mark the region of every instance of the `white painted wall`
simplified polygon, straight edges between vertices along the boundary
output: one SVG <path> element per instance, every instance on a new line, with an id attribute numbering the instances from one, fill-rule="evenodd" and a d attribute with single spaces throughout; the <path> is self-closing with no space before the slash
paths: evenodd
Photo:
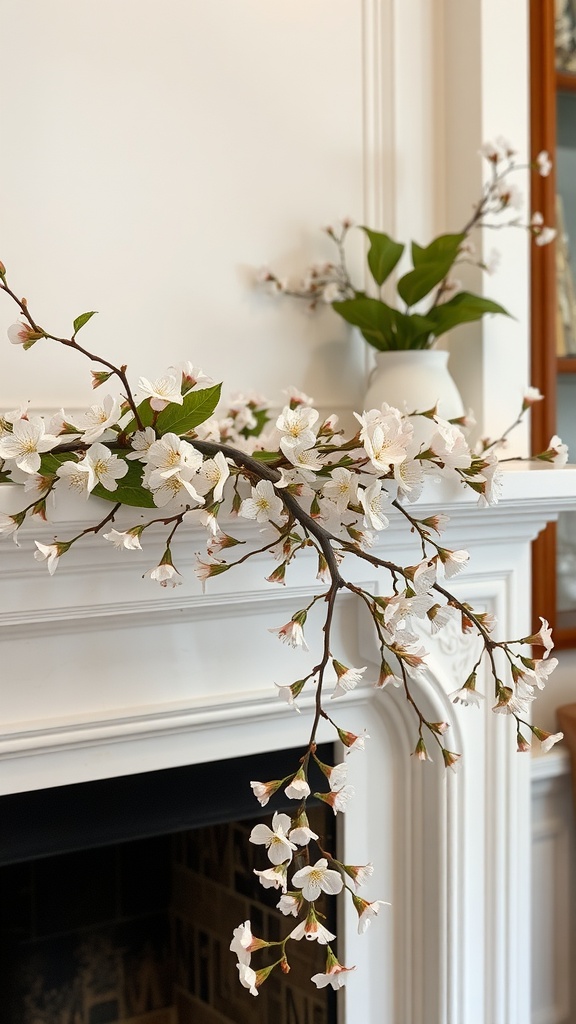
<path id="1" fill-rule="evenodd" d="M 134 375 L 156 376 L 172 361 L 189 357 L 226 384 L 225 391 L 258 389 L 278 403 L 281 390 L 291 382 L 313 394 L 321 406 L 358 407 L 364 391 L 365 348 L 330 311 L 311 319 L 300 304 L 274 300 L 252 289 L 253 271 L 267 261 L 285 275 L 332 251 L 319 226 L 346 214 L 409 239 L 429 240 L 437 231 L 460 226 L 481 186 L 481 140 L 501 132 L 515 139 L 522 153 L 526 142 L 526 13 L 524 0 L 419 0 L 170 0 L 159 5 L 149 0 L 3 0 L 0 60 L 2 162 L 0 169 L 0 256 L 18 293 L 26 295 L 39 322 L 54 333 L 66 333 L 75 314 L 96 308 L 100 316 L 83 332 L 84 343 L 127 362 Z M 454 360 L 467 403 L 499 427 L 515 415 L 527 367 L 526 243 L 521 233 L 508 233 L 503 273 L 487 282 L 488 293 L 506 299 L 518 320 L 485 325 L 487 361 L 481 356 L 479 328 L 465 332 Z M 85 365 L 47 343 L 26 355 L 5 345 L 0 349 L 0 408 L 10 408 L 24 399 L 37 406 L 79 405 L 91 397 Z M 0 302 L 0 337 L 15 316 L 6 302 Z M 351 264 L 362 278 L 361 252 L 355 252 Z M 499 374 L 487 373 L 497 355 Z"/>

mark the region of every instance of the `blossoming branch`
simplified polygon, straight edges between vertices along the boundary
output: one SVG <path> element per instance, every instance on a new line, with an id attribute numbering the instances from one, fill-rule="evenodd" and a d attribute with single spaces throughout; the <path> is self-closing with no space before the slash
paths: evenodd
<path id="1" fill-rule="evenodd" d="M 0 482 L 16 484 L 23 494 L 19 512 L 0 515 L 0 535 L 19 543 L 24 523 L 49 519 L 52 504 L 69 491 L 106 500 L 111 508 L 97 522 L 73 536 L 56 536 L 50 544 L 35 541 L 35 556 L 53 575 L 61 559 L 88 534 L 101 534 L 104 542 L 128 551 L 154 546 L 147 533 L 152 525 L 165 529 L 162 544 L 145 576 L 164 587 L 176 587 L 183 579 L 173 557 L 173 539 L 185 521 L 204 524 L 207 550 L 197 555 L 196 574 L 203 583 L 265 553 L 270 557 L 269 583 L 284 585 L 294 559 L 311 550 L 316 554 L 318 593 L 283 624 L 270 624 L 279 641 L 305 651 L 307 619 L 314 605 L 323 609 L 322 652 L 302 677 L 278 686 L 278 698 L 295 710 L 304 689 L 314 693 L 313 709 L 298 763 L 286 778 L 251 781 L 254 796 L 263 808 L 279 794 L 295 808 L 254 827 L 249 840 L 262 848 L 265 866 L 256 872 L 262 886 L 278 890 L 280 911 L 291 921 L 281 941 L 253 936 L 249 920 L 236 927 L 230 948 L 237 956 L 240 982 L 253 996 L 274 970 L 290 971 L 290 944 L 305 939 L 326 947 L 326 967 L 311 979 L 319 987 L 341 987 L 354 966 L 343 966 L 332 947 L 335 937 L 323 924 L 318 898 L 350 898 L 362 934 L 386 904 L 358 893 L 371 883 L 372 864 L 343 864 L 310 827 L 306 808 L 312 796 L 342 815 L 355 794 L 347 779 L 347 758 L 328 765 L 317 758 L 317 735 L 320 722 L 327 723 L 342 754 L 363 750 L 368 737 L 348 731 L 339 707 L 359 684 L 400 687 L 413 712 L 415 760 L 439 760 L 453 770 L 461 757 L 447 738 L 450 722 L 430 720 L 419 705 L 414 682 L 426 667 L 427 649 L 449 624 L 478 639 L 453 701 L 470 707 L 491 699 L 493 712 L 507 716 L 515 729 L 518 751 L 528 750 L 530 735 L 547 751 L 559 738 L 530 723 L 530 705 L 556 666 L 550 630 L 544 619 L 538 632 L 512 640 L 496 639 L 494 616 L 456 597 L 449 582 L 467 566 L 468 552 L 449 548 L 441 539 L 449 518 L 443 513 L 419 517 L 417 503 L 425 482 L 449 477 L 474 493 L 482 507 L 497 503 L 501 484 L 497 451 L 502 438 L 471 448 L 462 421 L 445 421 L 432 409 L 404 413 L 387 405 L 356 413 L 357 432 L 346 439 L 333 415 L 323 421 L 307 396 L 292 389 L 280 415 L 272 416 L 264 399 L 240 396 L 223 415 L 216 414 L 221 389 L 189 362 L 168 369 L 160 379 L 129 381 L 127 368 L 95 353 L 77 340 L 94 313 L 77 316 L 69 338 L 49 333 L 9 284 L 6 269 L 0 264 L 0 290 L 16 304 L 21 318 L 9 329 L 9 340 L 27 350 L 38 344 L 63 345 L 90 360 L 95 390 L 116 378 L 122 397 L 109 395 L 74 417 L 61 410 L 48 421 L 21 408 L 0 415 Z M 375 634 L 380 658 L 376 673 L 344 661 L 333 625 L 335 609 L 343 593 L 355 597 Z M 406 566 L 375 553 L 373 542 L 388 527 L 390 514 L 400 517 L 414 543 L 414 559 Z M 352 580 L 347 567 L 359 559 L 382 573 L 377 596 Z M 262 543 L 241 553 L 243 541 L 233 535 L 234 516 L 260 525 Z M 567 459 L 566 447 L 557 436 L 536 458 L 562 465 Z M 427 445 L 415 440 L 414 421 L 424 416 L 430 428 Z M 522 400 L 517 423 L 541 396 L 531 388 Z M 476 684 L 483 663 L 492 679 L 491 692 L 480 692 Z M 132 525 L 114 525 L 121 508 L 125 518 L 135 508 Z M 255 954 L 265 959 L 261 966 L 252 965 Z"/>
<path id="2" fill-rule="evenodd" d="M 527 223 L 522 217 L 523 196 L 511 175 L 528 168 L 516 163 L 516 151 L 506 139 L 499 138 L 482 146 L 481 154 L 488 164 L 489 176 L 467 222 L 455 233 L 441 235 L 425 246 L 412 242 L 410 249 L 412 268 L 401 274 L 391 289 L 392 274 L 400 267 L 406 247 L 383 232 L 364 226 L 359 227 L 368 242 L 367 263 L 369 281 L 365 287 L 357 288 L 349 274 L 346 256 L 346 241 L 354 223 L 348 218 L 324 230 L 337 249 L 337 260 L 312 264 L 296 284 L 291 284 L 266 267 L 259 272 L 258 280 L 274 293 L 304 299 L 311 310 L 324 303 L 349 324 L 357 328 L 369 345 L 379 351 L 423 349 L 431 348 L 439 337 L 461 324 L 476 321 L 488 314 L 508 314 L 504 307 L 490 299 L 464 290 L 456 274 L 463 265 L 472 264 L 491 274 L 499 263 L 499 253 L 494 249 L 486 260 L 477 256 L 472 236 L 475 230 L 500 230 L 504 228 L 521 228 L 528 231 L 538 246 L 548 245 L 555 237 L 556 230 L 545 225 L 541 213 L 535 212 Z M 535 159 L 533 166 L 541 176 L 548 176 L 552 167 L 548 153 L 543 151 Z M 387 299 L 394 289 L 393 300 Z"/>

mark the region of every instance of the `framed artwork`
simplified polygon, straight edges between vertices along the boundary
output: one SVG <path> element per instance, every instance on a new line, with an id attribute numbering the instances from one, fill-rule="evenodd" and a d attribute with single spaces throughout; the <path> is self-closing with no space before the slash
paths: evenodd
<path id="1" fill-rule="evenodd" d="M 576 0 L 556 0 L 555 32 L 556 68 L 559 72 L 576 75 Z"/>

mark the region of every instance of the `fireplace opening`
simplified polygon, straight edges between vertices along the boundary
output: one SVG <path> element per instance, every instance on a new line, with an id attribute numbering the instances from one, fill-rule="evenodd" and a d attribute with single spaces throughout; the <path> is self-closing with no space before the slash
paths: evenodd
<path id="1" fill-rule="evenodd" d="M 254 823 L 271 820 L 266 807 L 260 813 L 249 788 L 244 796 L 242 782 L 255 778 L 263 780 L 293 771 L 299 752 L 283 752 L 8 796 L 0 800 L 4 836 L 0 842 L 0 981 L 3 1024 L 262 1024 L 335 1024 L 335 992 L 316 989 L 309 977 L 324 969 L 325 949 L 312 942 L 289 942 L 290 973 L 284 976 L 278 967 L 255 999 L 239 985 L 235 956 L 228 950 L 233 928 L 250 918 L 254 934 L 273 941 L 283 937 L 293 924 L 276 909 L 280 892 L 263 888 L 253 870 L 266 868 L 262 850 L 247 841 Z M 320 802 L 309 810 L 311 825 L 329 849 L 335 849 L 334 815 Z M 278 958 L 273 947 L 253 956 L 255 967 L 265 966 Z M 293 802 L 274 805 L 274 810 L 295 810 Z M 318 752 L 321 760 L 330 761 L 331 747 Z M 320 909 L 329 915 L 335 910 L 330 904 Z M 334 920 L 325 921 L 334 932 Z"/>

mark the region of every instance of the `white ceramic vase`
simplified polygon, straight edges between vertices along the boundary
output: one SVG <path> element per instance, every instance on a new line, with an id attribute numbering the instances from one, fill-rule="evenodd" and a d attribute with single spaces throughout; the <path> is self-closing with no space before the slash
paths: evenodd
<path id="1" fill-rule="evenodd" d="M 365 397 L 364 410 L 379 408 L 383 402 L 409 413 L 426 411 L 438 404 L 438 414 L 445 419 L 457 418 L 464 414 L 463 402 L 457 387 L 448 369 L 448 351 L 424 349 L 376 352 L 376 364 L 369 378 L 369 387 Z"/>

